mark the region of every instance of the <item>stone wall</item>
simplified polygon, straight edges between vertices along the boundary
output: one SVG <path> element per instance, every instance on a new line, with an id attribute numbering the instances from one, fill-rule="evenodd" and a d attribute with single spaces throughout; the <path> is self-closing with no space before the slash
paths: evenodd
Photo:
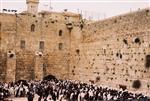
<path id="1" fill-rule="evenodd" d="M 12 66 L 14 64 L 16 64 L 10 61 L 12 60 L 8 61 L 10 59 L 6 59 L 8 58 L 10 54 L 9 55 L 9 50 L 15 51 L 13 50 L 15 50 L 14 47 L 15 46 L 14 39 L 16 35 L 16 19 L 15 15 L 10 14 L 6 14 L 2 13 L 0 15 L 0 23 L 1 27 L 0 30 L 1 28 L 0 33 L 0 60 L 1 78 L 2 81 L 6 80 L 7 78 L 11 78 L 11 75 L 12 77 L 15 75 L 13 75 L 15 72 L 16 71 L 11 72 L 11 70 L 14 70 L 15 68 L 13 69 Z M 7 66 L 7 63 L 10 62 L 10 66 Z"/>
<path id="2" fill-rule="evenodd" d="M 4 54 L 1 50 L 0 53 L 0 80 L 1 82 L 5 80 L 5 76 L 6 64 L 7 60 L 6 59 L 6 54 Z"/>
<path id="3" fill-rule="evenodd" d="M 69 70 L 68 72 L 69 66 L 69 58 L 71 42 L 71 34 L 72 26 L 79 23 L 80 19 L 81 19 L 80 15 L 67 12 L 60 13 L 54 12 L 41 12 L 36 15 L 24 12 L 19 14 L 13 15 L 11 15 L 3 13 L 0 15 L 1 19 L 1 42 L 1 51 L 6 54 L 5 57 L 1 58 L 1 62 L 0 63 L 2 63 L 1 68 L 3 71 L 2 75 L 6 74 L 5 79 L 5 81 L 11 81 L 23 79 L 31 80 L 34 79 L 42 79 L 44 75 L 45 76 L 51 74 L 57 77 L 58 78 L 67 79 L 69 75 L 68 76 Z M 7 61 L 5 62 L 2 61 Z M 9 73 L 12 72 L 11 74 Z"/>
<path id="4" fill-rule="evenodd" d="M 72 48 L 71 53 L 72 57 L 70 65 L 70 79 L 74 79 L 79 80 L 86 82 L 94 82 L 98 84 L 119 88 L 121 85 L 125 86 L 130 90 L 135 91 L 137 90 L 132 87 L 134 81 L 139 80 L 140 80 L 142 87 L 136 91 L 140 91 L 146 93 L 150 90 L 150 66 L 148 67 L 145 66 L 146 62 L 146 56 L 150 54 L 150 13 L 149 9 L 146 9 L 139 11 L 119 16 L 104 20 L 105 21 L 100 21 L 85 25 L 82 32 L 81 40 L 76 43 L 76 47 Z"/>
<path id="5" fill-rule="evenodd" d="M 14 15 L 1 13 L 0 15 L 1 19 L 0 20 L 1 29 L 0 38 L 0 69 L 1 81 L 5 80 L 6 81 L 24 79 L 30 80 L 34 79 L 38 80 L 47 75 L 51 74 L 61 79 L 71 79 L 80 80 L 84 82 L 92 82 L 103 85 L 119 88 L 119 86 L 126 86 L 130 90 L 135 90 L 132 86 L 135 80 L 140 80 L 142 85 L 138 91 L 146 93 L 150 88 L 150 69 L 149 62 L 150 48 L 150 8 L 118 16 L 101 21 L 94 22 L 90 22 L 82 20 L 80 15 L 67 12 L 60 13 L 54 12 L 41 12 L 36 15 L 27 13 L 22 13 Z"/>

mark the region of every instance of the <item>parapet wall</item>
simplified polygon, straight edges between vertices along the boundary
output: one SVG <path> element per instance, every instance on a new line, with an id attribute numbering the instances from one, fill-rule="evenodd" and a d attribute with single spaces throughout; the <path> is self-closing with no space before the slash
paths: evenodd
<path id="1" fill-rule="evenodd" d="M 90 41 L 92 42 L 100 39 L 101 41 L 102 37 L 104 37 L 106 38 L 110 36 L 125 34 L 124 35 L 127 33 L 139 32 L 141 31 L 150 30 L 149 27 L 150 29 L 150 19 L 149 21 L 150 17 L 150 12 L 149 8 L 141 10 L 140 10 L 136 12 L 133 12 L 126 14 L 114 17 L 112 17 L 112 18 L 100 21 L 86 25 L 86 26 L 83 31 L 83 42 L 87 42 Z M 89 30 L 90 29 L 92 30 Z"/>

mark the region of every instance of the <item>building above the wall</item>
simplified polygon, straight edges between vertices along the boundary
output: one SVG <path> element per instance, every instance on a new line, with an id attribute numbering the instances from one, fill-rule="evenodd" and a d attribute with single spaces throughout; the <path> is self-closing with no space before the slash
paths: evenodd
<path id="1" fill-rule="evenodd" d="M 37 14 L 38 12 L 38 10 L 39 0 L 26 0 L 27 7 L 27 11 L 28 13 Z"/>

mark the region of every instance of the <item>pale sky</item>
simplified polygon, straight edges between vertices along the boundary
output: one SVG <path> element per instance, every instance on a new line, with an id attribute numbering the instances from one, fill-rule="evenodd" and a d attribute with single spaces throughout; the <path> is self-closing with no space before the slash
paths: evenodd
<path id="1" fill-rule="evenodd" d="M 69 9 L 67 10 L 73 12 L 77 13 L 81 13 L 82 11 L 83 16 L 87 18 L 96 19 L 102 19 L 121 14 L 127 13 L 131 11 L 135 11 L 139 9 L 150 7 L 150 0 L 40 0 L 39 9 L 39 11 L 44 10 L 50 10 L 50 3 L 53 9 L 51 10 L 53 11 L 57 11 L 59 12 L 64 10 L 65 9 Z M 26 9 L 26 0 L 0 0 L 0 10 L 2 13 L 2 9 L 7 9 L 16 10 L 19 12 L 25 11 Z"/>

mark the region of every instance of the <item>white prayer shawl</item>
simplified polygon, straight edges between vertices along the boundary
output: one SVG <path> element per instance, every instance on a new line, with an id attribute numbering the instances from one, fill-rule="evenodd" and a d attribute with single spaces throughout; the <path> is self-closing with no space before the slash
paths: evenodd
<path id="1" fill-rule="evenodd" d="M 93 91 L 91 89 L 89 92 L 89 96 L 92 97 L 93 97 Z"/>
<path id="2" fill-rule="evenodd" d="M 112 97 L 110 94 L 107 94 L 107 100 L 110 100 Z"/>
<path id="3" fill-rule="evenodd" d="M 59 101 L 61 101 L 63 97 L 63 94 L 60 94 L 58 100 Z"/>
<path id="4" fill-rule="evenodd" d="M 84 99 L 85 93 L 81 92 L 78 96 L 78 101 L 84 101 Z"/>

